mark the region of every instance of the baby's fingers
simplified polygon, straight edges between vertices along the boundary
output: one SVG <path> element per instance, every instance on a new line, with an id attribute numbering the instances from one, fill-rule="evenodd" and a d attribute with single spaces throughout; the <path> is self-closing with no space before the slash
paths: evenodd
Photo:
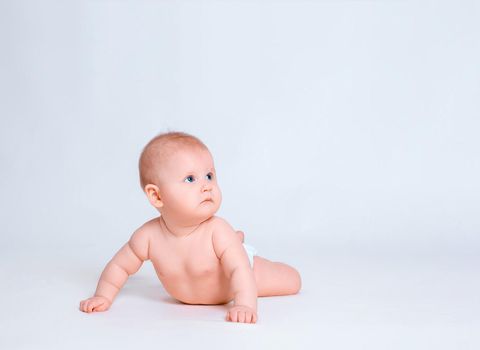
<path id="1" fill-rule="evenodd" d="M 247 311 L 249 312 L 245 312 L 245 317 L 243 322 L 245 323 L 256 323 L 257 319 L 257 317 L 255 313 L 253 312 Z M 238 322 L 242 322 L 240 318 L 240 321 Z"/>
<path id="2" fill-rule="evenodd" d="M 99 304 L 94 307 L 93 310 L 95 312 L 100 312 L 105 311 L 109 308 L 109 304 L 107 302 L 103 302 Z"/>
<path id="3" fill-rule="evenodd" d="M 96 304 L 95 300 L 88 300 L 85 306 L 85 309 L 87 313 L 91 313 L 96 305 Z"/>
<path id="4" fill-rule="evenodd" d="M 247 322 L 246 321 L 246 312 L 240 311 L 238 313 L 238 322 L 243 323 Z"/>
<path id="5" fill-rule="evenodd" d="M 230 311 L 229 314 L 229 320 L 232 322 L 239 322 L 239 314 L 240 312 L 235 310 L 234 311 Z"/>
<path id="6" fill-rule="evenodd" d="M 257 319 L 257 318 L 256 314 L 248 311 L 229 311 L 227 314 L 227 321 L 235 322 L 240 323 L 256 323 Z"/>
<path id="7" fill-rule="evenodd" d="M 255 313 L 250 312 L 246 312 L 245 317 L 245 318 L 244 322 L 247 323 L 256 323 L 256 317 Z"/>
<path id="8" fill-rule="evenodd" d="M 228 311 L 227 314 L 227 321 L 236 322 L 236 313 L 234 312 Z"/>
<path id="9" fill-rule="evenodd" d="M 94 299 L 93 301 L 92 299 L 88 306 L 88 312 L 90 312 L 103 311 L 105 308 L 105 302 L 104 300 Z"/>
<path id="10" fill-rule="evenodd" d="M 91 298 L 83 301 L 80 304 L 80 310 L 84 312 L 90 313 L 94 311 L 102 311 L 106 310 L 107 306 L 104 301 L 95 298 Z"/>
<path id="11" fill-rule="evenodd" d="M 89 299 L 81 301 L 80 306 L 80 310 L 83 312 L 88 312 L 88 307 L 90 300 L 91 299 Z"/>

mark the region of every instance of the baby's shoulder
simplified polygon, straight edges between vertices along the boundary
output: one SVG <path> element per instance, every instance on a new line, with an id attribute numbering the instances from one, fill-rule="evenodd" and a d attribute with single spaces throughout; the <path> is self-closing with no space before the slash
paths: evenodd
<path id="1" fill-rule="evenodd" d="M 213 247 L 217 257 L 221 258 L 223 254 L 228 247 L 234 243 L 238 241 L 236 234 L 232 226 L 224 219 L 220 217 L 215 217 L 212 224 L 212 239 Z"/>
<path id="2" fill-rule="evenodd" d="M 157 225 L 158 220 L 156 218 L 151 220 L 150 220 L 145 223 L 137 229 L 134 232 L 130 237 L 129 244 L 132 249 L 138 256 L 144 260 L 147 260 L 149 256 L 149 248 L 151 239 L 153 234 L 155 230 L 158 230 L 158 223 Z"/>
<path id="3" fill-rule="evenodd" d="M 132 236 L 138 239 L 147 239 L 147 237 L 151 236 L 154 232 L 158 231 L 160 228 L 159 218 L 158 217 L 150 220 L 146 222 L 138 228 L 135 231 Z"/>
<path id="4" fill-rule="evenodd" d="M 211 220 L 210 226 L 213 232 L 215 232 L 222 231 L 226 229 L 231 229 L 233 232 L 233 228 L 228 221 L 221 217 L 217 216 L 213 216 L 210 220 Z"/>

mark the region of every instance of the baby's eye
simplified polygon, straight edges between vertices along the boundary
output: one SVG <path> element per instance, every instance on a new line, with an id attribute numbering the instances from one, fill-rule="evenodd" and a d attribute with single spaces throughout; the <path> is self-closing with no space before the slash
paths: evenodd
<path id="1" fill-rule="evenodd" d="M 188 182 L 191 183 L 195 181 L 195 180 L 194 176 L 190 176 L 192 175 L 188 176 L 187 176 L 184 181 L 184 182 Z"/>
<path id="2" fill-rule="evenodd" d="M 212 173 L 208 173 L 206 176 L 206 177 L 208 180 L 212 180 L 213 178 L 213 174 Z"/>

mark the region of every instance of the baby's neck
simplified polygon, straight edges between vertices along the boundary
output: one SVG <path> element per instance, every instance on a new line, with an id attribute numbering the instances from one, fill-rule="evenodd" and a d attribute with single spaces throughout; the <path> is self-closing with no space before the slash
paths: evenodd
<path id="1" fill-rule="evenodd" d="M 193 225 L 187 225 L 187 226 L 176 223 L 172 220 L 170 220 L 162 215 L 159 218 L 160 223 L 167 233 L 178 238 L 186 237 L 193 233 L 201 224 L 201 223 Z"/>

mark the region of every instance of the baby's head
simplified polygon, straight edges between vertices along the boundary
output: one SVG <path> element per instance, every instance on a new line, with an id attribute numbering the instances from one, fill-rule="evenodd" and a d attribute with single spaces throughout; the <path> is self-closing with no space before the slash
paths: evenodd
<path id="1" fill-rule="evenodd" d="M 141 154 L 139 162 L 140 183 L 151 204 L 160 211 L 164 217 L 177 222 L 194 225 L 203 221 L 214 215 L 220 206 L 222 198 L 217 182 L 213 159 L 206 145 L 196 137 L 182 132 L 168 132 L 157 135 L 146 145 Z"/>

